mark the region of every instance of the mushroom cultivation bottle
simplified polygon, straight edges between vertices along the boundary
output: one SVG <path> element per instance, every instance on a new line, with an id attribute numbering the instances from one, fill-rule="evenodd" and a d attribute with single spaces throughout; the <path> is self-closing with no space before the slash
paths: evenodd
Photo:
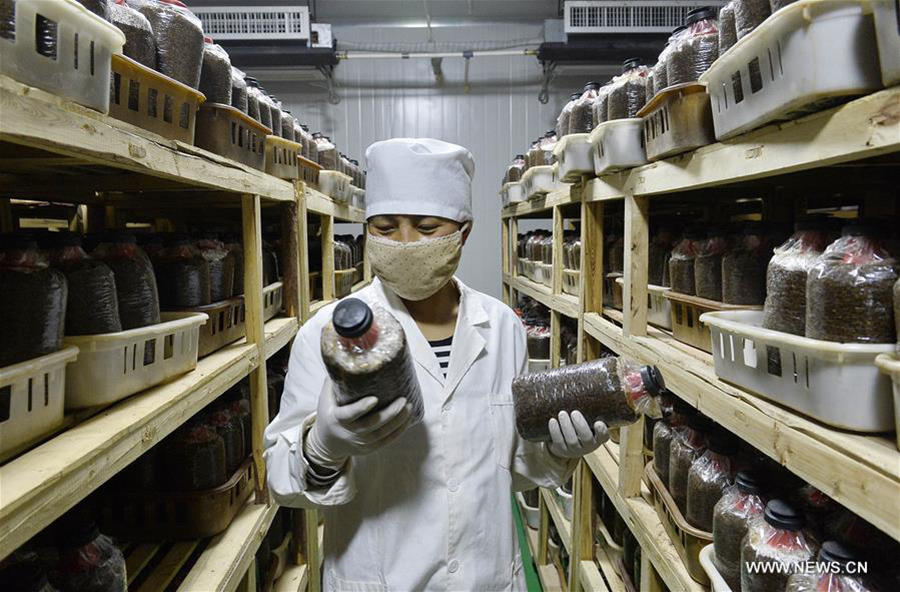
<path id="1" fill-rule="evenodd" d="M 260 107 L 261 99 L 261 93 L 258 82 L 255 78 L 249 76 L 245 76 L 244 79 L 247 86 L 247 115 L 262 125 L 263 124 L 262 115 Z"/>
<path id="2" fill-rule="evenodd" d="M 699 242 L 694 263 L 695 294 L 699 297 L 715 301 L 722 301 L 722 261 L 728 246 L 727 234 L 724 228 L 710 228 L 707 232 L 706 239 Z"/>
<path id="3" fill-rule="evenodd" d="M 875 592 L 882 589 L 870 582 L 868 576 L 859 572 L 858 566 L 862 559 L 844 545 L 837 541 L 830 540 L 823 543 L 817 558 L 818 569 L 792 574 L 787 581 L 785 592 Z"/>
<path id="4" fill-rule="evenodd" d="M 226 105 L 232 105 L 232 68 L 229 56 L 223 48 L 213 42 L 211 38 L 205 36 L 200 80 L 198 90 L 204 94 L 206 98 L 205 102 Z"/>
<path id="5" fill-rule="evenodd" d="M 529 441 L 546 441 L 550 439 L 548 422 L 562 411 L 580 411 L 590 425 L 602 420 L 610 429 L 635 423 L 642 413 L 656 417 L 661 415 L 656 397 L 666 388 L 661 374 L 655 366 L 641 366 L 624 358 L 608 357 L 562 368 L 523 375 L 514 379 L 512 385 L 517 430 L 520 436 Z"/>
<path id="6" fill-rule="evenodd" d="M 842 237 L 830 245 L 811 268 L 807 278 L 806 337 L 842 343 L 856 343 L 879 344 L 895 343 L 896 339 L 893 315 L 892 288 L 898 277 L 898 264 L 895 254 L 888 252 L 888 240 L 883 228 L 876 224 L 857 223 L 843 227 Z"/>
<path id="7" fill-rule="evenodd" d="M 65 274 L 68 288 L 66 304 L 66 336 L 92 335 L 118 332 L 122 330 L 118 307 L 118 303 L 114 273 L 106 264 L 90 257 L 82 248 L 81 238 L 74 234 L 66 234 L 59 237 L 50 253 L 50 264 Z"/>
<path id="8" fill-rule="evenodd" d="M 675 399 L 671 414 L 654 425 L 652 443 L 654 455 L 653 460 L 655 470 L 661 482 L 668 485 L 669 481 L 669 465 L 671 449 L 671 444 L 677 435 L 678 431 L 686 428 L 688 418 L 696 413 L 695 409 L 681 399 Z"/>
<path id="9" fill-rule="evenodd" d="M 712 530 L 715 555 L 715 566 L 733 591 L 740 591 L 741 553 L 741 545 L 751 520 L 763 515 L 765 508 L 762 484 L 757 473 L 750 471 L 739 471 L 736 477 L 734 485 L 726 489 L 713 510 Z"/>
<path id="10" fill-rule="evenodd" d="M 333 312 L 331 321 L 323 328 L 321 340 L 321 352 L 327 371 L 333 382 L 335 400 L 340 405 L 345 405 L 369 396 L 375 396 L 379 401 L 374 409 L 383 409 L 399 398 L 405 398 L 411 410 L 412 423 L 418 423 L 424 417 L 424 406 L 419 384 L 405 334 L 401 325 L 385 308 L 377 305 L 371 307 L 362 300 L 355 298 L 347 298 L 338 303 Z"/>
<path id="11" fill-rule="evenodd" d="M 741 549 L 741 592 L 784 592 L 792 566 L 805 562 L 813 558 L 813 551 L 803 532 L 805 522 L 802 515 L 783 500 L 775 499 L 768 502 L 763 516 L 753 519 L 748 526 L 748 531 L 742 542 Z M 755 565 L 752 571 L 747 567 L 751 564 Z"/>
<path id="12" fill-rule="evenodd" d="M 718 54 L 721 55 L 737 42 L 737 34 L 735 16 L 735 2 L 732 0 L 720 9 L 719 16 L 718 47 Z"/>
<path id="13" fill-rule="evenodd" d="M 122 592 L 127 589 L 126 564 L 122 552 L 109 537 L 101 534 L 95 522 L 88 519 L 78 519 L 64 518 L 65 526 L 60 532 L 57 562 L 50 574 L 50 581 L 62 592 Z"/>
<path id="14" fill-rule="evenodd" d="M 709 448 L 691 464 L 688 476 L 686 520 L 693 526 L 707 532 L 711 532 L 713 525 L 713 512 L 716 504 L 722 496 L 725 489 L 732 484 L 735 461 L 734 457 L 737 453 L 737 444 L 733 437 L 722 429 L 713 430 L 709 440 Z"/>
<path id="15" fill-rule="evenodd" d="M 234 293 L 235 265 L 235 260 L 223 243 L 219 241 L 215 234 L 211 233 L 206 235 L 195 243 L 196 248 L 207 262 L 209 271 L 210 301 L 215 302 L 226 300 L 232 297 Z"/>
<path id="16" fill-rule="evenodd" d="M 128 234 L 114 233 L 104 237 L 101 243 L 92 254 L 110 267 L 114 271 L 119 311 L 122 329 L 126 330 L 160 323 L 160 304 L 154 269 L 147 255 L 136 243 L 136 236 Z"/>
<path id="17" fill-rule="evenodd" d="M 560 139 L 569 133 L 568 131 L 571 112 L 575 102 L 581 95 L 581 93 L 573 93 L 558 117 L 556 127 L 556 135 Z"/>
<path id="18" fill-rule="evenodd" d="M 730 248 L 723 254 L 721 262 L 721 279 L 722 301 L 727 304 L 738 305 L 763 305 L 766 297 L 766 279 L 768 262 L 772 256 L 772 247 L 765 232 L 765 227 L 759 224 L 747 223 L 738 235 L 732 236 Z"/>
<path id="19" fill-rule="evenodd" d="M 644 107 L 647 99 L 647 77 L 649 73 L 649 69 L 641 64 L 640 58 L 631 58 L 623 63 L 622 74 L 614 79 L 609 91 L 608 106 L 608 120 L 624 119 L 637 117 L 637 113 Z"/>
<path id="20" fill-rule="evenodd" d="M 49 268 L 46 257 L 37 249 L 37 244 L 29 236 L 5 236 L 0 244 L 0 329 L 4 337 L 0 340 L 0 368 L 58 351 L 62 348 L 66 314 L 67 292 L 67 280 L 61 271 Z"/>
<path id="21" fill-rule="evenodd" d="M 568 134 L 583 133 L 590 133 L 593 129 L 594 125 L 593 118 L 593 103 L 597 98 L 597 94 L 601 85 L 597 82 L 589 82 L 585 86 L 581 95 L 575 102 L 570 113 Z"/>
<path id="22" fill-rule="evenodd" d="M 170 238 L 165 249 L 160 252 L 156 269 L 161 304 L 168 309 L 192 308 L 211 304 L 210 275 L 209 264 L 199 250 L 193 245 L 188 237 L 183 235 L 175 235 Z"/>
<path id="23" fill-rule="evenodd" d="M 109 19 L 125 36 L 126 40 L 122 50 L 124 55 L 147 67 L 155 70 L 157 66 L 157 55 L 156 41 L 149 20 L 135 9 L 125 4 L 123 0 L 116 2 L 109 2 Z"/>
<path id="24" fill-rule="evenodd" d="M 164 441 L 164 464 L 166 475 L 167 486 L 178 491 L 196 491 L 210 489 L 220 486 L 227 480 L 225 442 L 212 425 L 195 419 L 180 428 Z"/>
<path id="25" fill-rule="evenodd" d="M 669 475 L 668 490 L 682 515 L 686 514 L 687 501 L 688 475 L 693 462 L 706 451 L 708 444 L 708 435 L 712 427 L 712 421 L 698 414 L 689 417 L 686 428 L 678 431 L 670 446 Z"/>
<path id="26" fill-rule="evenodd" d="M 248 113 L 248 93 L 247 84 L 243 72 L 236 68 L 231 67 L 231 105 L 244 113 Z"/>
<path id="27" fill-rule="evenodd" d="M 804 336 L 806 319 L 806 287 L 808 273 L 828 244 L 828 224 L 826 219 L 810 219 L 797 222 L 792 236 L 785 242 L 774 250 L 774 254 L 767 265 L 766 294 L 762 324 L 763 328 Z"/>
<path id="28" fill-rule="evenodd" d="M 693 228 L 686 231 L 684 238 L 676 244 L 669 260 L 669 276 L 671 289 L 675 292 L 687 295 L 694 295 L 696 291 L 694 269 L 694 263 L 700 244 L 705 238 L 705 232 L 701 229 Z"/>

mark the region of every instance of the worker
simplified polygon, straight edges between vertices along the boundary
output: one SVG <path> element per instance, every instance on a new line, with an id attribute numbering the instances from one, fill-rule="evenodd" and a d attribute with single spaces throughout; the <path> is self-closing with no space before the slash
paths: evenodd
<path id="1" fill-rule="evenodd" d="M 323 589 L 342 591 L 460 591 L 525 590 L 510 493 L 540 487 L 557 488 L 572 475 L 577 460 L 609 439 L 607 427 L 600 421 L 591 426 L 579 412 L 563 413 L 550 421 L 551 442 L 531 443 L 516 434 L 511 381 L 528 369 L 524 325 L 508 306 L 463 284 L 454 274 L 473 223 L 471 189 L 475 160 L 465 148 L 433 139 L 393 139 L 372 144 L 367 151 L 367 250 L 375 280 L 353 297 L 386 308 L 399 322 L 406 335 L 425 406 L 424 420 L 410 427 L 410 406 L 403 397 L 379 411 L 372 411 L 378 400 L 372 396 L 340 407 L 336 402 L 320 351 L 321 329 L 331 320 L 334 304 L 322 309 L 301 328 L 293 344 L 280 411 L 265 433 L 268 484 L 276 501 L 283 506 L 321 509 L 325 519 Z"/>

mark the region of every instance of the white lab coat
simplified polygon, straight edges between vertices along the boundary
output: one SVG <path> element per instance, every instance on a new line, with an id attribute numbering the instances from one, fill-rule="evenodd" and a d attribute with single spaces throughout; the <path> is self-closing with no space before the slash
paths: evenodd
<path id="1" fill-rule="evenodd" d="M 321 329 L 330 319 L 333 305 L 326 307 L 302 327 L 293 345 L 280 412 L 265 432 L 268 484 L 276 501 L 283 506 L 320 508 L 325 514 L 324 590 L 363 592 L 430 590 L 461 591 L 526 590 L 512 512 L 511 492 L 540 486 L 557 487 L 574 471 L 575 461 L 558 460 L 545 446 L 521 440 L 516 433 L 510 381 L 527 370 L 526 338 L 522 323 L 509 307 L 456 281 L 462 295 L 446 381 L 430 346 L 399 298 L 377 280 L 354 296 L 385 307 L 400 321 L 408 340 L 424 400 L 425 420 L 409 429 L 401 438 L 378 452 L 350 459 L 336 482 L 326 490 L 308 491 L 306 482 L 307 464 L 301 452 L 302 442 L 315 417 L 318 398 L 328 377 L 320 352 Z"/>

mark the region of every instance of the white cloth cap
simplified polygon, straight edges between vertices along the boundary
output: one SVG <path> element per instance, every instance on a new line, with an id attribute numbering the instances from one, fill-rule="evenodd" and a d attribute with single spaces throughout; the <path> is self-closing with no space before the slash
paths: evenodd
<path id="1" fill-rule="evenodd" d="M 464 147 L 434 139 L 397 138 L 374 143 L 367 149 L 366 218 L 381 215 L 402 215 L 435 216 L 462 222 L 472 220 L 471 180 L 474 174 L 475 163 L 471 153 Z"/>

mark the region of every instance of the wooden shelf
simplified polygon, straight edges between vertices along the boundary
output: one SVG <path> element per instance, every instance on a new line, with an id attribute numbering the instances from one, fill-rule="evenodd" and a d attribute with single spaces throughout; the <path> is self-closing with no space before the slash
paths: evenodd
<path id="1" fill-rule="evenodd" d="M 195 370 L 178 378 L 125 399 L 14 460 L 0 467 L 2 494 L 0 498 L 0 559 L 5 557 L 84 498 L 254 369 L 259 363 L 257 346 L 237 342 L 200 360 Z M 297 331 L 296 319 L 280 318 L 266 324 L 266 351 L 275 351 L 274 344 L 285 344 Z"/>
<path id="2" fill-rule="evenodd" d="M 589 591 L 596 592 L 624 592 L 624 590 L 609 587 L 598 567 L 597 563 L 592 561 L 582 560 L 579 572 L 579 576 L 582 588 Z"/>
<path id="3" fill-rule="evenodd" d="M 256 505 L 251 497 L 240 511 L 226 530 L 213 538 L 196 561 L 185 579 L 178 588 L 179 592 L 192 592 L 201 590 L 205 592 L 222 592 L 234 590 L 244 576 L 272 522 L 278 509 L 278 505 Z"/>
<path id="4" fill-rule="evenodd" d="M 334 301 L 334 299 L 329 300 L 318 300 L 311 303 L 310 308 L 310 314 L 312 315 L 314 314 Z"/>
<path id="5" fill-rule="evenodd" d="M 562 592 L 563 590 L 560 578 L 555 566 L 552 562 L 544 565 L 537 564 L 538 550 L 538 532 L 525 526 L 526 536 L 532 556 L 535 558 L 535 565 L 542 588 L 543 592 Z"/>
<path id="6" fill-rule="evenodd" d="M 572 318 L 578 318 L 579 300 L 567 294 L 553 294 L 550 288 L 542 284 L 537 283 L 527 278 L 520 276 L 511 276 L 505 273 L 502 280 L 512 288 L 536 300 L 548 308 L 555 311 Z"/>
<path id="7" fill-rule="evenodd" d="M 553 492 L 547 489 L 541 488 L 540 491 L 552 521 L 555 525 L 566 551 L 571 554 L 572 548 L 572 533 L 571 522 L 566 518 L 560 505 Z"/>
<path id="8" fill-rule="evenodd" d="M 876 526 L 895 539 L 900 541 L 900 455 L 892 438 L 854 434 L 827 427 L 726 383 L 716 378 L 711 355 L 676 341 L 667 333 L 648 326 L 648 337 L 624 336 L 622 328 L 594 313 L 586 313 L 584 320 L 586 332 L 616 352 L 644 364 L 656 364 L 663 373 L 668 389 L 695 406 L 703 413 Z"/>
<path id="9" fill-rule="evenodd" d="M 365 223 L 365 214 L 364 210 L 350 206 L 350 205 L 337 202 L 330 197 L 322 193 L 312 186 L 306 185 L 304 193 L 308 213 L 330 216 L 334 218 L 338 221 L 358 223 Z"/>
<path id="10" fill-rule="evenodd" d="M 33 197 L 71 203 L 96 202 L 94 192 L 176 191 L 209 190 L 232 193 L 238 198 L 242 194 L 255 194 L 266 200 L 294 202 L 296 197 L 294 184 L 193 146 L 163 138 L 155 134 L 0 75 L 0 180 L 6 197 Z M 184 199 L 175 194 L 172 199 Z"/>
<path id="11" fill-rule="evenodd" d="M 643 196 L 668 194 L 733 184 L 858 160 L 900 150 L 900 132 L 897 127 L 900 114 L 900 87 L 894 87 L 855 100 L 841 106 L 791 121 L 770 125 L 746 134 L 667 159 L 593 180 L 586 184 L 584 194 L 587 201 L 621 199 L 627 195 Z"/>
<path id="12" fill-rule="evenodd" d="M 618 460 L 618 446 L 609 441 L 607 444 L 584 458 L 588 465 L 602 487 L 611 500 L 642 548 L 642 552 L 647 555 L 654 566 L 670 589 L 686 592 L 707 590 L 691 578 L 651 503 L 647 501 L 649 490 L 642 484 L 642 497 L 624 499 L 618 489 L 619 469 Z"/>
<path id="13" fill-rule="evenodd" d="M 511 204 L 502 210 L 501 215 L 504 218 L 515 217 L 551 217 L 553 207 L 560 205 L 564 205 L 576 203 L 580 202 L 580 193 L 571 192 L 571 184 L 564 184 L 562 188 L 541 197 Z"/>

